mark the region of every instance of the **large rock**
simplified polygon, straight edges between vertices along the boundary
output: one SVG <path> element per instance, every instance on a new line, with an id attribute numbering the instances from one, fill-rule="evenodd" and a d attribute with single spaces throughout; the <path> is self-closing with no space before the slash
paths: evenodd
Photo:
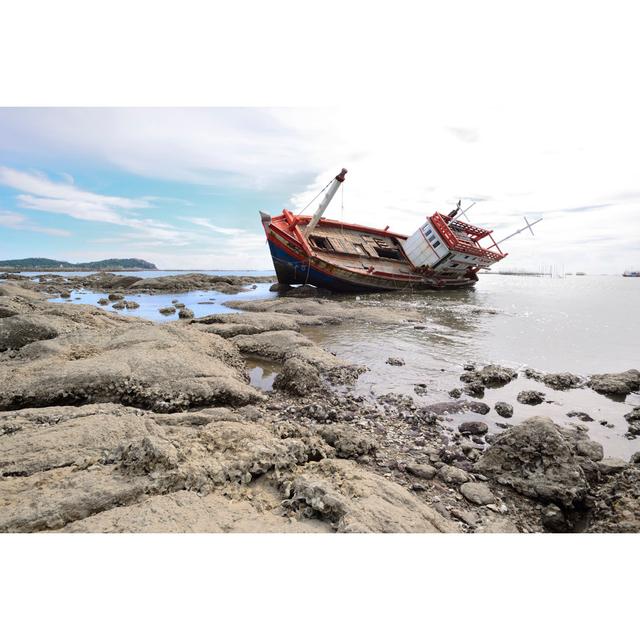
<path id="1" fill-rule="evenodd" d="M 547 502 L 557 502 L 567 507 L 582 502 L 586 496 L 587 488 L 586 478 L 577 458 L 556 425 L 547 417 L 534 417 L 508 429 L 496 439 L 475 465 L 477 471 L 525 495 Z"/>
<path id="2" fill-rule="evenodd" d="M 470 502 L 477 505 L 487 505 L 495 502 L 495 498 L 490 489 L 487 483 L 479 482 L 466 482 L 460 486 L 460 493 Z"/>
<path id="3" fill-rule="evenodd" d="M 118 530 L 118 522 L 134 521 L 139 512 L 133 505 L 149 496 L 190 490 L 202 496 L 223 486 L 227 490 L 246 486 L 268 473 L 282 474 L 301 464 L 336 453 L 319 435 L 304 427 L 271 426 L 239 421 L 226 410 L 214 409 L 177 414 L 157 414 L 110 404 L 100 404 L 81 407 L 49 407 L 45 409 L 30 409 L 0 414 L 0 494 L 0 531 L 32 531 L 61 528 L 67 524 L 120 506 L 131 507 L 125 518 L 107 516 L 95 519 L 81 530 Z M 180 511 L 193 526 L 213 531 L 220 521 L 213 518 L 208 526 L 194 523 L 193 517 L 200 521 L 201 502 L 186 500 L 197 513 L 186 514 L 189 509 Z M 155 507 L 169 510 L 168 520 L 158 511 L 160 521 L 170 521 L 175 505 L 170 501 L 158 501 Z M 145 525 L 154 530 L 152 522 Z M 254 531 L 262 526 L 256 522 Z"/>
<path id="4" fill-rule="evenodd" d="M 446 401 L 427 405 L 424 409 L 435 415 L 455 414 L 469 412 L 477 413 L 482 415 L 486 414 L 490 411 L 490 407 L 486 403 L 474 400 L 460 400 L 456 401 Z"/>
<path id="5" fill-rule="evenodd" d="M 147 478 L 129 478 L 115 473 L 107 467 L 101 466 L 78 473 L 69 467 L 54 469 L 27 477 L 11 477 L 0 480 L 0 532 L 32 532 L 60 528 L 70 522 L 88 517 L 99 512 L 136 501 L 142 496 L 149 483 Z"/>
<path id="6" fill-rule="evenodd" d="M 630 424 L 637 424 L 640 428 L 640 407 L 635 407 L 628 413 L 624 413 L 624 419 Z"/>
<path id="7" fill-rule="evenodd" d="M 298 395 L 303 395 L 307 390 L 318 389 L 318 376 L 310 374 L 306 379 L 294 380 L 296 375 L 303 376 L 313 368 L 333 384 L 351 384 L 366 368 L 346 364 L 335 356 L 316 345 L 309 339 L 294 331 L 283 330 L 281 331 L 270 331 L 249 335 L 237 335 L 230 340 L 243 354 L 277 362 L 285 363 L 283 369 L 275 386 L 289 390 Z M 288 365 L 289 360 L 295 361 Z"/>
<path id="8" fill-rule="evenodd" d="M 541 404 L 545 398 L 545 393 L 535 390 L 526 390 L 518 393 L 517 397 L 517 401 L 522 404 L 535 405 Z"/>
<path id="9" fill-rule="evenodd" d="M 69 524 L 61 531 L 68 532 L 177 533 L 326 533 L 332 531 L 330 524 L 318 519 L 294 519 L 283 514 L 279 498 L 272 493 L 258 488 L 251 488 L 239 497 L 234 498 L 217 493 L 211 493 L 203 496 L 190 491 L 179 491 L 167 495 L 151 496 L 138 503 L 111 509 Z"/>
<path id="10" fill-rule="evenodd" d="M 24 346 L 33 342 L 54 338 L 59 334 L 54 322 L 40 316 L 34 316 L 23 314 L 0 317 L 0 351 L 21 349 Z"/>
<path id="11" fill-rule="evenodd" d="M 225 306 L 245 311 L 282 313 L 295 316 L 298 322 L 309 324 L 336 324 L 348 320 L 355 320 L 362 323 L 369 322 L 383 324 L 395 325 L 409 321 L 418 322 L 422 319 L 418 311 L 399 309 L 395 307 L 377 306 L 369 306 L 361 303 L 345 301 L 337 302 L 320 298 L 297 298 L 288 296 L 270 300 L 244 301 L 235 300 L 226 302 Z"/>
<path id="12" fill-rule="evenodd" d="M 154 278 L 145 278 L 132 283 L 126 290 L 151 293 L 158 292 L 183 292 L 199 290 L 213 290 L 223 293 L 235 294 L 246 289 L 248 284 L 256 282 L 268 282 L 272 278 L 260 276 L 226 276 L 210 275 L 199 273 L 191 273 L 172 276 L 162 276 Z"/>
<path id="13" fill-rule="evenodd" d="M 17 411 L 0 412 L 0 476 L 27 476 L 52 469 L 84 464 L 88 461 L 105 461 L 111 452 L 124 443 L 138 440 L 155 433 L 156 424 L 148 419 L 138 410 L 113 404 L 95 404 L 82 407 L 50 407 Z"/>
<path id="14" fill-rule="evenodd" d="M 346 460 L 325 459 L 319 462 L 310 463 L 300 468 L 285 488 L 290 496 L 289 505 L 293 508 L 310 511 L 323 519 L 330 521 L 339 532 L 360 533 L 373 532 L 377 533 L 398 532 L 413 533 L 436 532 L 456 532 L 455 525 L 443 517 L 401 486 L 363 469 L 356 463 Z"/>
<path id="15" fill-rule="evenodd" d="M 510 404 L 503 401 L 500 401 L 495 404 L 494 408 L 496 412 L 499 415 L 504 418 L 511 418 L 513 415 L 513 406 Z"/>
<path id="16" fill-rule="evenodd" d="M 539 381 L 556 390 L 563 390 L 580 387 L 584 384 L 584 380 L 579 376 L 570 372 L 554 373 L 542 373 L 532 369 L 525 369 L 525 376 L 527 377 Z"/>
<path id="17" fill-rule="evenodd" d="M 486 423 L 478 421 L 468 421 L 460 424 L 458 428 L 459 432 L 464 435 L 485 435 L 488 431 L 488 426 Z"/>
<path id="18" fill-rule="evenodd" d="M 194 325 L 198 326 L 201 330 L 217 334 L 227 338 L 239 335 L 249 335 L 271 331 L 287 330 L 298 331 L 301 324 L 293 317 L 280 313 L 265 312 L 261 313 L 250 312 L 232 313 L 214 314 L 194 319 Z"/>
<path id="19" fill-rule="evenodd" d="M 274 389 L 279 389 L 298 396 L 305 396 L 322 388 L 323 384 L 318 371 L 316 367 L 304 360 L 296 357 L 292 357 L 285 362 L 280 373 L 276 377 L 273 384 Z"/>
<path id="20" fill-rule="evenodd" d="M 159 326 L 148 323 L 135 323 L 119 329 L 104 330 L 80 329 L 63 336 L 23 347 L 20 359 L 15 359 L 0 369 L 0 409 L 13 409 L 61 404 L 83 404 L 97 402 L 114 402 L 161 411 L 174 411 L 206 405 L 241 405 L 257 401 L 263 396 L 247 384 L 241 360 L 237 352 L 223 339 L 184 327 Z"/>
<path id="21" fill-rule="evenodd" d="M 631 369 L 625 372 L 614 374 L 604 374 L 594 375 L 590 377 L 588 384 L 593 390 L 599 393 L 609 395 L 625 395 L 640 389 L 640 371 L 635 369 Z"/>
<path id="22" fill-rule="evenodd" d="M 460 376 L 460 380 L 472 385 L 478 385 L 494 387 L 500 387 L 505 385 L 517 377 L 517 372 L 511 368 L 493 364 L 486 366 L 479 370 L 468 371 Z"/>
<path id="23" fill-rule="evenodd" d="M 359 432 L 355 427 L 346 425 L 324 425 L 318 428 L 318 433 L 329 445 L 335 449 L 337 457 L 342 458 L 356 458 L 365 455 L 374 453 L 377 447 L 375 441 L 370 437 Z"/>

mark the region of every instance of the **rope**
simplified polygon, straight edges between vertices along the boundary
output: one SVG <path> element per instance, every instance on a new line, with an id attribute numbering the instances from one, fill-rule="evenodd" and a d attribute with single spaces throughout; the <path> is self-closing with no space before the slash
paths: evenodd
<path id="1" fill-rule="evenodd" d="M 309 203 L 296 215 L 301 215 L 321 194 L 331 185 L 334 179 L 334 177 Z"/>

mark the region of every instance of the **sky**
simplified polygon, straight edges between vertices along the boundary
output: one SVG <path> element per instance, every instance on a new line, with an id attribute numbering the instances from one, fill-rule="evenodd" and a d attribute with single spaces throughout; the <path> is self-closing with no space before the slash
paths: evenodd
<path id="1" fill-rule="evenodd" d="M 468 214 L 473 223 L 493 229 L 498 240 L 532 220 L 543 218 L 532 236 L 526 231 L 503 245 L 509 255 L 500 268 L 533 269 L 552 266 L 559 270 L 613 273 L 640 266 L 640 188 L 637 159 L 640 131 L 634 106 L 576 96 L 574 101 L 539 100 L 535 109 L 515 111 L 499 100 L 456 111 L 456 101 L 473 101 L 473 96 L 457 98 L 452 107 L 437 99 L 433 105 L 410 103 L 379 107 L 366 104 L 351 107 L 295 108 L 0 108 L 0 259 L 47 257 L 75 262 L 117 257 L 136 257 L 151 261 L 162 269 L 264 269 L 272 267 L 257 211 L 279 214 L 284 207 L 298 213 L 343 166 L 348 169 L 347 179 L 328 210 L 326 216 L 411 234 L 434 211 L 448 212 L 460 198 L 466 206 L 476 202 Z"/>

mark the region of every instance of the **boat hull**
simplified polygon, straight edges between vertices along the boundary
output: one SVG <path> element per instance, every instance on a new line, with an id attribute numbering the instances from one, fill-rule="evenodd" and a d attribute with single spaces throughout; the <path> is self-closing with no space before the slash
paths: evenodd
<path id="1" fill-rule="evenodd" d="M 265 226 L 269 247 L 279 283 L 288 285 L 307 284 L 341 293 L 364 293 L 371 292 L 465 288 L 474 286 L 478 277 L 473 273 L 470 277 L 451 279 L 412 275 L 405 277 L 359 273 L 343 268 L 320 257 L 307 255 L 299 244 L 287 237 L 279 234 L 272 228 Z"/>

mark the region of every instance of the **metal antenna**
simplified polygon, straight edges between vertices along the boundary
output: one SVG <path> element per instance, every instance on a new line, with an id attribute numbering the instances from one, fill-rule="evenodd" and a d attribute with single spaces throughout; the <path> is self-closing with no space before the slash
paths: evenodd
<path id="1" fill-rule="evenodd" d="M 453 219 L 454 219 L 459 216 L 464 215 L 465 218 L 470 222 L 470 221 L 466 213 L 469 210 L 477 203 L 475 202 L 471 202 L 473 203 L 463 210 L 459 208 L 458 212 L 454 215 Z"/>
<path id="2" fill-rule="evenodd" d="M 534 235 L 532 228 L 534 225 L 543 220 L 543 217 L 530 223 L 525 216 L 524 219 L 527 225 L 523 227 L 506 237 L 501 240 L 495 244 L 500 244 L 513 237 L 518 234 L 527 229 Z"/>

